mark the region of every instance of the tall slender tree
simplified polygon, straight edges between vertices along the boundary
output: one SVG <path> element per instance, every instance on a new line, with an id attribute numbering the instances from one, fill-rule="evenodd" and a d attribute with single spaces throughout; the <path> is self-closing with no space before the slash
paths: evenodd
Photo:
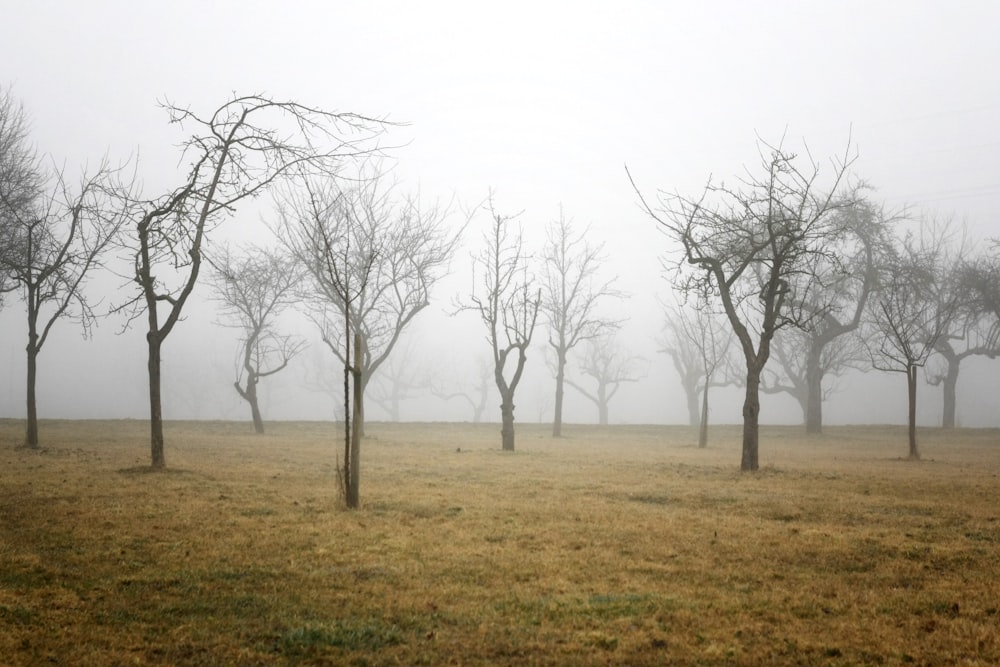
<path id="1" fill-rule="evenodd" d="M 580 343 L 606 334 L 620 326 L 620 322 L 598 314 L 598 307 L 601 301 L 608 299 L 620 299 L 625 295 L 613 287 L 615 279 L 601 280 L 597 275 L 600 267 L 606 260 L 603 243 L 593 244 L 588 240 L 592 235 L 589 225 L 578 232 L 573 229 L 572 220 L 566 218 L 560 206 L 559 218 L 550 224 L 547 231 L 548 236 L 544 251 L 544 276 L 541 309 L 549 325 L 548 344 L 554 355 L 555 392 L 553 426 L 553 437 L 561 436 L 566 368 L 569 354 Z"/>

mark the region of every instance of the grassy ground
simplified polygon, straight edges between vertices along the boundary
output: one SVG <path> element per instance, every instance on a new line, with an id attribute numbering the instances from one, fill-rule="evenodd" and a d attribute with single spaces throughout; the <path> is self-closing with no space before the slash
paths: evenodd
<path id="1" fill-rule="evenodd" d="M 334 426 L 326 424 L 272 424 L 270 434 L 256 438 L 242 423 L 170 423 L 167 432 L 167 472 L 150 473 L 144 422 L 43 422 L 41 452 L 20 448 L 21 422 L 0 420 L 0 661 L 5 664 L 460 665 L 715 665 L 1000 664 L 1000 432 L 993 430 L 921 431 L 924 462 L 908 462 L 902 428 L 831 428 L 820 438 L 804 438 L 797 428 L 764 428 L 759 474 L 739 474 L 739 429 L 717 427 L 708 450 L 693 448 L 694 431 L 677 427 L 572 427 L 557 441 L 542 426 L 520 425 L 517 453 L 501 453 L 497 425 L 373 424 L 364 444 L 360 511 L 341 510 L 336 493 Z"/>

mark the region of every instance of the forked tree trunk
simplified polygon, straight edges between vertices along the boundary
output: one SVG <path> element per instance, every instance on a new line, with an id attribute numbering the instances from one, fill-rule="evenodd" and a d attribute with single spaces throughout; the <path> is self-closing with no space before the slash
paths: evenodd
<path id="1" fill-rule="evenodd" d="M 501 410 L 502 424 L 501 432 L 502 440 L 502 449 L 505 451 L 515 451 L 514 413 L 513 390 L 502 396 Z"/>
<path id="2" fill-rule="evenodd" d="M 743 409 L 743 430 L 741 471 L 756 471 L 759 467 L 758 455 L 759 445 L 759 418 L 760 408 L 759 391 L 760 371 L 754 368 L 748 368 L 745 398 Z"/>
<path id="3" fill-rule="evenodd" d="M 162 342 L 154 333 L 147 333 L 149 390 L 150 406 L 151 452 L 151 466 L 155 469 L 161 469 L 165 467 L 161 387 L 161 346 Z"/>
<path id="4" fill-rule="evenodd" d="M 264 434 L 264 427 L 261 412 L 259 406 L 259 400 L 257 390 L 258 379 L 256 374 L 252 370 L 248 372 L 246 387 L 244 388 L 240 386 L 238 381 L 233 384 L 241 397 L 248 402 L 251 410 L 251 414 L 255 433 L 260 434 Z"/>
<path id="5" fill-rule="evenodd" d="M 917 377 L 918 366 L 913 365 L 908 365 L 906 373 L 907 377 L 908 391 L 908 424 L 909 460 L 920 460 L 920 457 L 917 444 L 916 431 Z"/>
<path id="6" fill-rule="evenodd" d="M 808 353 L 806 367 L 806 392 L 805 425 L 807 434 L 820 434 L 822 430 L 822 381 L 823 373 L 820 361 L 821 348 L 812 346 Z"/>

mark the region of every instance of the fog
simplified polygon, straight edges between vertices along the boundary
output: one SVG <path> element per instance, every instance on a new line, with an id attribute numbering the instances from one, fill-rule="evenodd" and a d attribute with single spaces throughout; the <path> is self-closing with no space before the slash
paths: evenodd
<path id="1" fill-rule="evenodd" d="M 149 197 L 178 184 L 185 170 L 175 146 L 185 137 L 156 104 L 159 99 L 208 113 L 236 93 L 258 93 L 396 121 L 384 139 L 400 189 L 451 205 L 453 227 L 492 190 L 498 211 L 520 215 L 527 250 L 539 260 L 547 225 L 562 211 L 579 226 L 590 225 L 592 243 L 604 243 L 608 260 L 600 268 L 629 298 L 604 304 L 607 317 L 625 319 L 619 340 L 642 361 L 639 381 L 624 384 L 610 405 L 612 423 L 687 423 L 684 394 L 673 366 L 657 344 L 670 291 L 660 260 L 671 245 L 639 207 L 624 168 L 626 164 L 644 193 L 661 189 L 696 196 L 710 175 L 729 179 L 754 162 L 758 138 L 797 149 L 805 143 L 819 161 L 853 143 L 859 154 L 851 173 L 875 186 L 874 198 L 889 207 L 964 222 L 974 240 L 1000 235 L 1000 95 L 997 3 L 708 3 L 618 2 L 614 3 L 318 2 L 177 2 L 160 4 L 125 2 L 12 3 L 5 8 L 0 80 L 26 105 L 37 146 L 73 174 L 107 154 L 115 160 L 138 156 L 139 176 Z M 87 340 L 72 321 L 58 321 L 39 358 L 38 399 L 41 418 L 145 418 L 148 410 L 144 325 L 115 316 L 102 320 Z M 233 388 L 238 331 L 223 326 L 204 280 L 164 347 L 164 416 L 168 419 L 249 419 L 249 410 Z M 417 377 L 470 394 L 488 347 L 481 322 L 455 305 L 471 291 L 470 254 L 478 252 L 488 214 L 474 215 L 451 268 L 394 353 Z M 260 383 L 264 419 L 333 419 L 342 373 L 307 319 L 293 312 L 286 316 L 287 331 L 300 331 L 311 343 L 288 369 Z M 874 372 L 846 374 L 824 407 L 825 423 L 906 423 L 906 376 Z M 0 417 L 24 417 L 25 309 L 11 293 L 0 312 Z M 962 426 L 999 426 L 999 362 L 974 357 L 962 364 L 957 418 Z M 546 361 L 546 326 L 540 322 L 516 399 L 518 422 L 551 421 L 554 387 Z M 464 400 L 436 398 L 425 385 L 400 404 L 400 419 L 413 421 L 472 420 L 473 410 Z M 213 243 L 267 242 L 271 203 L 265 198 L 243 207 L 219 229 Z M 801 410 L 788 396 L 762 395 L 761 423 L 800 424 Z M 742 391 L 728 388 L 713 391 L 712 422 L 739 422 Z M 107 272 L 92 281 L 88 295 L 106 305 L 121 301 L 132 285 Z M 941 389 L 920 384 L 920 425 L 941 421 Z M 568 387 L 564 420 L 594 423 L 597 407 Z M 500 421 L 494 387 L 483 420 Z M 368 397 L 368 419 L 390 416 Z M 572 354 L 568 372 L 580 377 Z"/>

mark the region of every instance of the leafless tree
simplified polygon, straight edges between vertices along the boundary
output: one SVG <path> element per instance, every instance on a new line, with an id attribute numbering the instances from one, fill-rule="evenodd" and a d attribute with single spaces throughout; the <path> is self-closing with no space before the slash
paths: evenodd
<path id="1" fill-rule="evenodd" d="M 28 116 L 21 102 L 15 97 L 10 89 L 0 88 L 0 260 L 4 267 L 24 254 L 21 236 L 18 231 L 18 219 L 26 217 L 28 211 L 42 195 L 42 176 L 40 172 L 41 162 L 30 139 L 30 125 Z M 0 306 L 2 306 L 4 294 L 17 288 L 17 283 L 11 280 L 5 267 L 0 273 Z"/>
<path id="2" fill-rule="evenodd" d="M 878 370 L 904 373 L 907 379 L 909 459 L 916 460 L 920 458 L 916 436 L 917 384 L 918 369 L 923 367 L 950 326 L 959 308 L 960 300 L 956 282 L 948 268 L 961 261 L 964 250 L 960 244 L 955 244 L 949 225 L 924 221 L 916 233 L 907 233 L 877 296 L 873 299 L 870 310 L 877 334 L 869 343 L 872 365 Z"/>
<path id="3" fill-rule="evenodd" d="M 26 446 L 37 449 L 39 442 L 36 389 L 38 357 L 55 323 L 64 318 L 77 319 L 86 337 L 97 318 L 84 290 L 87 280 L 100 265 L 103 253 L 125 220 L 124 211 L 118 204 L 131 185 L 122 181 L 122 168 L 111 166 L 106 158 L 91 174 L 83 173 L 77 186 L 69 185 L 62 169 L 46 169 L 42 160 L 20 165 L 11 165 L 11 171 L 21 173 L 0 186 L 0 210 L 8 240 L 14 240 L 0 258 L 0 271 L 20 293 L 26 307 L 27 322 L 26 425 Z M 11 145 L 11 138 L 3 138 L 0 143 L 13 152 L 12 158 L 30 159 L 34 152 L 25 146 Z M 23 127 L 23 119 L 12 119 L 14 128 Z M 27 134 L 21 134 L 16 140 L 27 142 Z M 23 113 L 19 106 L 14 113 Z"/>
<path id="4" fill-rule="evenodd" d="M 851 205 L 834 210 L 829 242 L 834 248 L 833 254 L 815 254 L 808 269 L 790 281 L 792 302 L 807 315 L 801 334 L 790 330 L 777 337 L 776 355 L 796 398 L 803 405 L 806 433 L 815 434 L 822 432 L 822 404 L 825 397 L 823 381 L 826 376 L 838 376 L 848 369 L 865 367 L 860 360 L 865 356 L 857 339 L 849 336 L 858 330 L 869 298 L 878 285 L 878 279 L 892 244 L 892 228 L 900 216 L 889 212 L 864 197 L 865 186 L 858 186 L 850 199 Z M 767 391 L 773 391 L 775 384 L 765 385 Z M 796 348 L 791 356 L 786 354 L 791 346 Z M 780 377 L 772 372 L 771 378 Z"/>
<path id="5" fill-rule="evenodd" d="M 784 326 L 808 326 L 810 321 L 833 306 L 816 303 L 808 312 L 798 306 L 814 296 L 809 271 L 819 258 L 836 263 L 836 245 L 829 240 L 837 235 L 835 210 L 851 202 L 838 193 L 851 160 L 847 151 L 843 157 L 832 160 L 832 175 L 824 189 L 820 181 L 821 168 L 807 153 L 804 168 L 797 156 L 781 147 L 760 143 L 760 175 L 748 171 L 734 187 L 710 181 L 696 199 L 661 192 L 655 209 L 631 181 L 643 208 L 681 249 L 673 262 L 677 272 L 677 286 L 683 291 L 717 295 L 743 352 L 746 368 L 741 469 L 750 472 L 759 468 L 760 376 L 771 354 L 771 342 L 776 332 Z M 793 301 L 791 290 L 793 280 L 798 288 Z"/>
<path id="6" fill-rule="evenodd" d="M 290 360 L 303 350 L 306 342 L 297 336 L 278 333 L 276 321 L 288 307 L 297 301 L 296 291 L 303 276 L 296 262 L 273 251 L 259 247 L 250 247 L 237 257 L 227 248 L 209 261 L 215 270 L 211 283 L 227 325 L 238 328 L 242 335 L 239 346 L 237 374 L 234 386 L 238 394 L 249 404 L 255 433 L 264 434 L 264 426 L 259 403 L 258 386 L 261 379 L 274 375 L 286 368 Z"/>
<path id="7" fill-rule="evenodd" d="M 491 197 L 488 207 L 490 215 L 490 227 L 484 235 L 484 248 L 473 257 L 472 288 L 467 302 L 460 305 L 460 310 L 470 310 L 478 314 L 487 331 L 486 337 L 493 355 L 494 379 L 501 398 L 501 438 L 503 451 L 515 450 L 514 411 L 514 395 L 522 376 L 541 305 L 541 289 L 533 290 L 527 264 L 529 257 L 524 253 L 521 229 L 513 230 L 514 217 L 497 213 Z"/>
<path id="8" fill-rule="evenodd" d="M 559 218 L 549 225 L 547 242 L 544 251 L 544 283 L 541 309 L 549 324 L 549 345 L 554 354 L 555 390 L 553 428 L 553 437 L 561 436 L 565 373 L 569 353 L 581 342 L 593 339 L 619 327 L 620 322 L 598 315 L 597 308 L 600 301 L 610 298 L 619 299 L 625 295 L 613 287 L 614 280 L 598 280 L 597 275 L 600 267 L 606 260 L 603 243 L 594 244 L 588 241 L 591 231 L 589 226 L 576 233 L 570 219 L 566 219 L 561 208 Z"/>
<path id="9" fill-rule="evenodd" d="M 609 418 L 609 405 L 623 383 L 640 380 L 639 368 L 642 358 L 628 353 L 617 343 L 614 333 L 607 333 L 596 338 L 588 338 L 579 364 L 581 372 L 592 379 L 597 385 L 591 390 L 570 378 L 565 378 L 567 383 L 596 405 L 598 412 L 598 424 L 607 426 Z"/>
<path id="10" fill-rule="evenodd" d="M 138 295 L 119 308 L 130 315 L 129 323 L 145 313 L 147 321 L 147 332 L 152 468 L 165 468 L 161 391 L 161 348 L 178 321 L 199 277 L 207 236 L 245 199 L 261 195 L 275 183 L 293 175 L 332 174 L 345 159 L 376 149 L 369 141 L 383 129 L 381 121 L 348 113 L 335 113 L 289 101 L 277 101 L 262 95 L 235 96 L 205 116 L 170 103 L 163 104 L 171 123 L 194 128 L 191 135 L 182 142 L 182 159 L 188 159 L 188 171 L 178 187 L 156 198 L 134 202 L 135 224 L 121 241 L 130 256 L 134 269 L 131 279 L 138 287 Z"/>
<path id="11" fill-rule="evenodd" d="M 332 180 L 306 182 L 302 190 L 289 192 L 283 198 L 275 231 L 285 245 L 307 269 L 316 283 L 315 298 L 306 300 L 310 318 L 315 322 L 325 343 L 336 357 L 345 363 L 345 336 L 358 336 L 357 363 L 361 372 L 360 428 L 363 432 L 363 397 L 368 384 L 392 353 L 405 329 L 428 304 L 433 287 L 446 272 L 464 228 L 452 229 L 447 225 L 448 210 L 437 206 L 424 206 L 418 197 L 396 197 L 394 188 L 385 185 L 385 178 L 377 172 L 363 173 L 347 186 Z M 343 265 L 344 279 L 356 286 L 349 305 L 350 332 L 337 326 L 335 317 L 345 309 L 342 291 L 322 285 L 325 248 L 337 248 L 338 239 L 349 243 L 352 248 Z"/>
<path id="12" fill-rule="evenodd" d="M 673 307 L 668 307 L 666 326 L 660 344 L 661 351 L 670 356 L 679 375 L 687 397 L 690 425 L 699 425 L 699 448 L 708 447 L 709 392 L 712 387 L 721 387 L 739 382 L 733 366 L 731 355 L 733 332 L 719 321 L 719 316 L 704 298 L 693 305 Z"/>
<path id="13" fill-rule="evenodd" d="M 869 370 L 871 366 L 862 337 L 851 332 L 838 335 L 824 343 L 812 331 L 789 327 L 779 331 L 772 343 L 772 354 L 778 363 L 776 369 L 774 363 L 761 374 L 761 391 L 770 394 L 785 393 L 795 399 L 801 409 L 807 432 L 816 433 L 810 429 L 810 414 L 815 419 L 818 414 L 813 403 L 818 391 L 820 401 L 825 401 L 839 388 L 836 382 L 848 369 Z M 819 378 L 819 384 L 813 384 Z"/>

